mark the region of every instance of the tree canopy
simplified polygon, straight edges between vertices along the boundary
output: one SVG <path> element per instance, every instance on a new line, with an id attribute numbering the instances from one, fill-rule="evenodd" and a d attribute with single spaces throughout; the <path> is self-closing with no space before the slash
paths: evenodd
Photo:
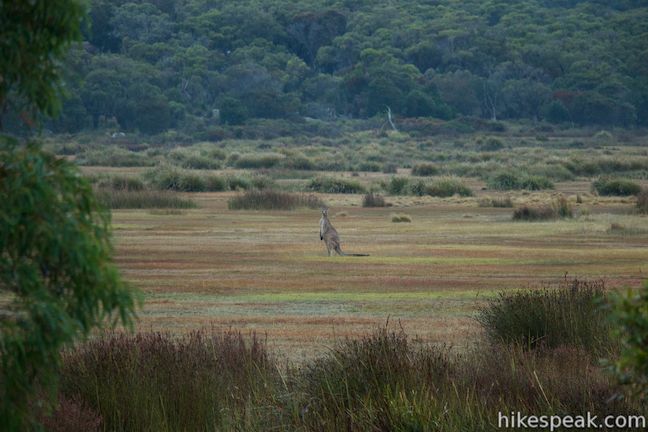
<path id="1" fill-rule="evenodd" d="M 551 122 L 624 126 L 645 125 L 648 120 L 648 9 L 641 1 L 526 0 L 521 2 L 489 1 L 341 0 L 322 1 L 256 0 L 227 1 L 222 0 L 92 0 L 83 44 L 71 52 L 67 61 L 66 98 L 62 117 L 50 126 L 56 131 L 71 132 L 116 124 L 119 129 L 153 134 L 169 129 L 197 131 L 218 123 L 240 124 L 251 118 L 367 118 L 383 111 L 386 104 L 399 116 L 449 118 L 460 114 L 495 119 L 541 119 Z"/>

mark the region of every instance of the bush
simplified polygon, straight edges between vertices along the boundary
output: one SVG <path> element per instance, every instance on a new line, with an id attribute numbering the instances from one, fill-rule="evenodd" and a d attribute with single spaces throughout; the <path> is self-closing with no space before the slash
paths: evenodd
<path id="1" fill-rule="evenodd" d="M 387 163 L 383 165 L 383 170 L 382 168 L 383 173 L 390 174 L 396 174 L 399 166 L 393 163 Z"/>
<path id="2" fill-rule="evenodd" d="M 300 207 L 314 208 L 320 208 L 325 206 L 324 202 L 314 195 L 294 194 L 267 189 L 263 190 L 258 190 L 254 189 L 245 192 L 244 194 L 231 198 L 228 202 L 228 208 L 231 210 L 293 210 Z"/>
<path id="3" fill-rule="evenodd" d="M 124 176 L 118 175 L 100 179 L 97 182 L 97 186 L 101 188 L 109 188 L 114 190 L 139 191 L 145 189 L 144 182 L 140 179 L 136 177 Z"/>
<path id="4" fill-rule="evenodd" d="M 462 196 L 472 196 L 473 194 L 471 189 L 463 184 L 460 180 L 453 178 L 445 178 L 433 182 L 425 188 L 425 193 L 435 197 L 450 197 L 456 194 Z"/>
<path id="5" fill-rule="evenodd" d="M 379 194 L 375 194 L 372 192 L 368 192 L 370 193 L 365 194 L 363 198 L 362 205 L 364 207 L 385 207 L 386 203 L 383 197 Z"/>
<path id="6" fill-rule="evenodd" d="M 439 174 L 439 169 L 434 164 L 427 163 L 420 164 L 414 165 L 412 169 L 411 174 L 415 176 L 433 176 Z"/>
<path id="7" fill-rule="evenodd" d="M 500 150 L 504 148 L 504 144 L 501 140 L 497 138 L 491 137 L 484 143 L 480 146 L 480 149 L 484 151 L 496 151 Z"/>
<path id="8" fill-rule="evenodd" d="M 408 193 L 409 184 L 409 180 L 405 177 L 401 177 L 393 176 L 385 186 L 387 192 L 392 195 L 404 195 Z"/>
<path id="9" fill-rule="evenodd" d="M 554 184 L 548 178 L 541 176 L 529 176 L 521 179 L 520 184 L 520 188 L 528 190 L 535 191 L 547 189 L 554 189 Z"/>
<path id="10" fill-rule="evenodd" d="M 550 285 L 537 290 L 527 290 L 512 292 L 502 292 L 479 311 L 477 319 L 492 342 L 497 343 L 501 342 L 518 344 L 524 347 L 533 348 L 541 345 L 545 347 L 574 346 L 600 354 L 606 353 L 616 345 L 611 335 L 610 324 L 600 304 L 605 294 L 604 280 L 590 281 L 566 278 L 556 285 Z"/>
<path id="11" fill-rule="evenodd" d="M 145 154 L 132 152 L 118 147 L 108 147 L 97 150 L 88 150 L 83 154 L 77 158 L 76 163 L 80 165 L 93 166 L 135 167 L 138 166 L 152 166 L 157 162 Z"/>
<path id="12" fill-rule="evenodd" d="M 490 189 L 499 190 L 513 190 L 524 189 L 531 190 L 554 189 L 554 184 L 549 179 L 543 176 L 533 176 L 523 175 L 515 172 L 507 171 L 500 171 L 487 180 L 487 185 Z"/>
<path id="13" fill-rule="evenodd" d="M 280 154 L 270 153 L 265 154 L 248 154 L 240 156 L 236 161 L 234 166 L 238 168 L 249 168 L 253 169 L 270 168 L 276 167 L 284 160 L 285 156 Z"/>
<path id="14" fill-rule="evenodd" d="M 356 181 L 348 180 L 340 178 L 324 177 L 318 177 L 310 181 L 309 189 L 317 192 L 326 193 L 364 193 L 366 190 L 361 184 Z"/>
<path id="15" fill-rule="evenodd" d="M 134 191 L 128 190 L 115 190 L 100 188 L 95 191 L 98 201 L 107 208 L 114 209 L 134 209 L 157 208 L 174 208 L 178 209 L 195 208 L 196 204 L 191 200 L 179 197 L 175 192 L 163 191 L 141 190 Z"/>
<path id="16" fill-rule="evenodd" d="M 232 177 L 224 178 L 219 176 L 198 174 L 188 171 L 180 170 L 176 168 L 167 166 L 162 166 L 148 171 L 143 174 L 145 181 L 153 188 L 159 190 L 169 190 L 185 192 L 216 192 L 228 189 L 234 190 L 232 181 L 236 183 L 237 179 Z M 249 181 L 246 181 L 244 189 L 248 189 L 250 185 Z"/>
<path id="17" fill-rule="evenodd" d="M 625 196 L 638 195 L 641 191 L 641 186 L 637 183 L 624 179 L 600 178 L 592 183 L 592 187 L 600 196 Z"/>
<path id="18" fill-rule="evenodd" d="M 362 162 L 357 166 L 357 170 L 363 172 L 380 172 L 382 168 L 380 164 L 376 162 Z"/>
<path id="19" fill-rule="evenodd" d="M 391 217 L 391 222 L 396 223 L 400 223 L 405 222 L 409 223 L 413 221 L 412 220 L 410 216 L 406 214 L 392 214 Z"/>
<path id="20" fill-rule="evenodd" d="M 514 173 L 510 172 L 499 172 L 492 177 L 487 180 L 487 185 L 490 189 L 501 190 L 509 190 L 520 189 L 520 179 L 518 175 Z"/>

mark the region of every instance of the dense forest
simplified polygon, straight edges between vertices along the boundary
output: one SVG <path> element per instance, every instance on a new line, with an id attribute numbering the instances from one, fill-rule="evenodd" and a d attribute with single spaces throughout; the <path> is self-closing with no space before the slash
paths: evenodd
<path id="1" fill-rule="evenodd" d="M 384 113 L 387 107 L 399 118 L 428 118 L 446 120 L 464 116 L 493 120 L 522 119 L 571 124 L 627 127 L 648 124 L 648 6 L 642 1 L 525 0 L 521 2 L 468 0 L 238 0 L 91 0 L 89 22 L 84 24 L 84 44 L 73 48 L 66 62 L 63 113 L 45 128 L 60 133 L 95 129 L 158 134 L 173 129 L 194 137 L 218 138 L 218 129 L 265 119 L 279 119 L 296 122 L 370 118 Z"/>

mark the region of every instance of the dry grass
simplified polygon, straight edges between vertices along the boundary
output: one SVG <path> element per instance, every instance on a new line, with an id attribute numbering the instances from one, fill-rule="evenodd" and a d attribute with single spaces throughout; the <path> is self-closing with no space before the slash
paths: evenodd
<path id="1" fill-rule="evenodd" d="M 391 208 L 360 208 L 357 195 L 332 194 L 320 195 L 331 207 L 332 221 L 341 236 L 343 250 L 365 252 L 372 255 L 359 261 L 342 257 L 328 258 L 318 235 L 319 210 L 304 209 L 288 212 L 228 212 L 227 202 L 235 192 L 189 194 L 199 207 L 178 217 L 141 210 L 112 212 L 118 264 L 127 280 L 145 290 L 147 297 L 139 328 L 183 333 L 209 324 L 224 330 L 232 326 L 268 334 L 270 347 L 297 359 L 323 351 L 335 336 L 359 336 L 385 322 L 388 316 L 401 322 L 406 331 L 429 341 L 447 341 L 462 346 L 480 337 L 472 317 L 485 298 L 501 290 L 521 288 L 537 281 L 561 278 L 565 272 L 585 278 L 606 277 L 610 286 L 639 286 L 648 269 L 648 219 L 626 213 L 634 204 L 621 202 L 618 198 L 600 198 L 590 203 L 592 213 L 584 218 L 536 224 L 523 224 L 510 221 L 510 208 L 476 208 L 477 198 L 448 199 L 402 196 L 393 204 L 405 210 L 417 223 L 390 223 Z M 558 185 L 560 192 L 570 196 L 585 194 L 591 184 L 585 181 Z M 540 203 L 550 201 L 550 194 L 513 192 L 513 200 Z M 606 232 L 613 221 L 635 229 L 636 234 Z M 474 217 L 462 218 L 468 212 Z"/>

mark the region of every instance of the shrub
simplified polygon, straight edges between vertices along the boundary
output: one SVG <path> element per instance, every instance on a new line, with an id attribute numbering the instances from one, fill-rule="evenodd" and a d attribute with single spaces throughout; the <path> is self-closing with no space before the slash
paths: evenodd
<path id="1" fill-rule="evenodd" d="M 484 151 L 496 151 L 500 150 L 504 148 L 504 144 L 501 140 L 497 138 L 491 137 L 484 143 L 480 146 L 480 149 Z"/>
<path id="2" fill-rule="evenodd" d="M 642 189 L 638 194 L 637 196 L 637 200 L 636 207 L 639 212 L 643 214 L 647 214 L 648 212 L 648 189 Z"/>
<path id="3" fill-rule="evenodd" d="M 548 178 L 541 176 L 529 176 L 521 179 L 520 184 L 520 188 L 523 189 L 534 191 L 548 189 L 554 189 L 554 185 Z"/>
<path id="4" fill-rule="evenodd" d="M 625 179 L 600 178 L 592 183 L 592 187 L 600 196 L 627 196 L 636 195 L 641 192 L 641 188 L 639 184 Z"/>
<path id="5" fill-rule="evenodd" d="M 543 176 L 535 176 L 523 175 L 515 172 L 505 171 L 500 171 L 487 180 L 487 184 L 490 189 L 499 190 L 511 190 L 524 189 L 531 190 L 554 189 L 554 184 L 549 179 Z"/>
<path id="6" fill-rule="evenodd" d="M 427 191 L 427 185 L 423 180 L 419 180 L 414 182 L 409 185 L 409 190 L 413 195 L 418 196 L 422 196 L 426 195 Z"/>
<path id="7" fill-rule="evenodd" d="M 317 192 L 328 193 L 364 193 L 365 189 L 361 184 L 356 181 L 348 180 L 340 178 L 324 177 L 318 177 L 313 179 L 312 179 L 309 185 L 309 189 Z"/>
<path id="8" fill-rule="evenodd" d="M 124 176 L 117 175 L 97 180 L 97 186 L 104 188 L 110 188 L 114 190 L 141 191 L 145 188 L 144 182 L 140 179 L 136 177 Z"/>
<path id="9" fill-rule="evenodd" d="M 93 166 L 109 166 L 121 167 L 152 166 L 157 162 L 144 154 L 132 152 L 118 147 L 108 147 L 97 150 L 88 150 L 77 158 L 76 163 L 80 165 Z"/>
<path id="10" fill-rule="evenodd" d="M 228 208 L 231 210 L 293 210 L 299 207 L 316 208 L 324 207 L 325 203 L 320 199 L 314 195 L 294 194 L 267 189 L 263 190 L 252 189 L 245 192 L 245 193 L 232 198 L 228 202 Z"/>
<path id="11" fill-rule="evenodd" d="M 283 161 L 283 165 L 285 168 L 299 170 L 311 170 L 315 169 L 315 165 L 312 160 L 311 160 L 305 156 L 300 154 L 292 155 L 286 157 Z"/>
<path id="12" fill-rule="evenodd" d="M 450 197 L 456 194 L 462 196 L 473 196 L 473 191 L 459 180 L 454 178 L 445 178 L 435 181 L 426 187 L 425 190 L 426 194 L 437 197 Z"/>
<path id="13" fill-rule="evenodd" d="M 268 153 L 266 154 L 246 154 L 241 156 L 236 160 L 235 165 L 238 168 L 250 168 L 254 169 L 267 168 L 272 168 L 278 166 L 282 161 L 285 157 L 282 154 Z"/>
<path id="14" fill-rule="evenodd" d="M 411 174 L 415 176 L 433 176 L 438 174 L 439 170 L 436 165 L 428 163 L 418 164 L 413 166 Z"/>
<path id="15" fill-rule="evenodd" d="M 165 191 L 139 190 L 135 191 L 127 190 L 115 190 L 100 188 L 95 191 L 98 201 L 107 208 L 114 209 L 134 209 L 157 208 L 175 208 L 180 209 L 195 208 L 196 204 L 192 200 L 181 198 L 175 192 Z"/>
<path id="16" fill-rule="evenodd" d="M 403 195 L 408 193 L 409 180 L 405 177 L 392 176 L 389 181 L 385 186 L 387 192 L 392 195 Z"/>
<path id="17" fill-rule="evenodd" d="M 379 194 L 375 194 L 372 192 L 368 192 L 370 193 L 365 194 L 363 198 L 362 205 L 364 207 L 385 207 L 386 203 L 383 197 Z"/>
<path id="18" fill-rule="evenodd" d="M 380 164 L 376 162 L 363 162 L 358 165 L 357 169 L 358 171 L 371 172 L 380 172 L 382 168 Z"/>
<path id="19" fill-rule="evenodd" d="M 557 347 L 562 345 L 575 346 L 601 354 L 613 347 L 614 342 L 610 335 L 610 324 L 600 303 L 605 293 L 605 285 L 603 280 L 591 281 L 566 278 L 556 285 L 547 285 L 540 289 L 511 292 L 502 292 L 479 311 L 477 319 L 492 342 L 502 342 L 519 344 L 524 347 L 534 348 L 540 345 L 547 347 Z"/>
<path id="20" fill-rule="evenodd" d="M 185 192 L 216 192 L 226 190 L 227 188 L 232 189 L 232 177 L 224 178 L 219 176 L 211 175 L 204 175 L 167 166 L 163 166 L 144 172 L 143 177 L 148 184 L 153 188 L 159 190 L 169 190 Z M 249 188 L 249 182 L 246 181 L 246 185 L 245 189 Z"/>
<path id="21" fill-rule="evenodd" d="M 503 172 L 496 173 L 493 177 L 489 178 L 487 182 L 487 186 L 491 189 L 500 190 L 513 190 L 521 188 L 521 181 L 518 175 L 514 173 L 502 171 Z"/>
<path id="22" fill-rule="evenodd" d="M 390 174 L 396 174 L 399 166 L 393 163 L 387 163 L 383 165 L 383 170 L 382 168 L 383 173 Z"/>
<path id="23" fill-rule="evenodd" d="M 391 221 L 394 223 L 400 223 L 405 222 L 409 223 L 413 221 L 412 220 L 410 216 L 406 214 L 392 214 L 391 217 Z"/>

